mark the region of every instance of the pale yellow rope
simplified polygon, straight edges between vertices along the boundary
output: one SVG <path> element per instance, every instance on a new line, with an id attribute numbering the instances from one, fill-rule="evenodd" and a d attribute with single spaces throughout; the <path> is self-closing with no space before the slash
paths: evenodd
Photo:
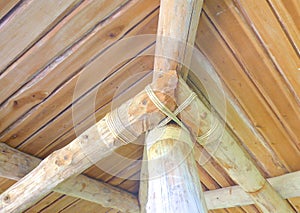
<path id="1" fill-rule="evenodd" d="M 192 102 L 197 96 L 193 91 L 188 98 L 181 104 L 178 107 L 174 112 L 170 110 L 158 99 L 150 85 L 147 85 L 145 90 L 150 99 L 158 109 L 162 112 L 167 116 L 159 125 L 160 128 L 165 125 L 172 120 L 175 122 L 185 130 L 189 133 L 189 131 L 180 119 L 177 118 L 177 115 L 181 112 L 188 106 L 192 103 Z M 116 139 L 120 140 L 122 143 L 127 144 L 137 139 L 137 137 L 126 128 L 119 117 L 118 110 L 116 109 L 107 115 L 106 123 L 110 131 Z M 219 124 L 218 120 L 214 120 L 212 128 L 201 136 L 197 137 L 198 142 L 203 145 L 203 140 L 207 138 L 218 128 Z"/>
<path id="2" fill-rule="evenodd" d="M 157 97 L 152 89 L 150 85 L 146 86 L 145 90 L 147 94 L 151 100 L 160 111 L 164 113 L 164 114 L 175 122 L 185 130 L 188 131 L 188 130 L 184 125 L 171 110 L 168 109 Z"/>
<path id="3" fill-rule="evenodd" d="M 193 100 L 197 97 L 196 93 L 192 92 L 188 98 L 180 105 L 175 109 L 176 110 L 172 113 L 176 116 L 181 112 L 188 106 L 190 105 Z M 158 126 L 160 127 L 164 126 L 173 119 L 169 118 L 171 117 L 168 117 L 164 119 Z"/>
<path id="4" fill-rule="evenodd" d="M 164 113 L 167 117 L 159 124 L 159 127 L 166 125 L 169 121 L 173 120 L 175 122 L 185 130 L 188 131 L 188 130 L 182 122 L 182 121 L 177 118 L 177 115 L 181 112 L 189 105 L 190 105 L 197 95 L 193 92 L 190 95 L 177 109 L 173 112 L 166 107 L 157 97 L 152 89 L 150 85 L 146 86 L 145 90 L 151 100 L 160 111 Z M 214 119 L 212 128 L 202 135 L 196 138 L 196 140 L 202 145 L 206 144 L 202 141 L 207 138 L 214 132 L 218 129 L 220 123 L 219 123 L 217 119 Z"/>
<path id="5" fill-rule="evenodd" d="M 114 110 L 110 113 L 107 116 L 106 120 L 105 120 L 108 127 L 113 136 L 125 144 L 127 144 L 137 139 L 137 137 L 127 129 L 120 119 L 119 116 L 117 108 L 116 110 Z"/>

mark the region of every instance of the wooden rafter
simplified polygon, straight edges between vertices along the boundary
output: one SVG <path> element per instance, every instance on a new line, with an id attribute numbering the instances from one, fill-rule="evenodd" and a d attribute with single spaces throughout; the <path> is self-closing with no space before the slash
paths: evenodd
<path id="1" fill-rule="evenodd" d="M 126 199 L 128 193 L 122 191 L 116 194 L 114 192 L 116 188 L 107 184 L 104 184 L 98 181 L 93 180 L 83 175 L 80 175 L 72 179 L 78 183 L 69 185 L 73 188 L 68 188 L 68 183 L 72 183 L 72 180 L 68 180 L 54 188 L 53 191 L 54 191 L 100 204 L 104 206 L 118 209 L 122 211 L 138 212 L 139 211 L 137 199 L 133 196 L 129 194 L 131 198 L 130 199 Z M 4 143 L 0 143 L 0 153 L 3 153 L 0 157 L 0 177 L 4 177 L 13 180 L 18 180 L 32 170 L 41 160 L 37 158 L 21 152 L 8 146 Z M 204 196 L 207 204 L 207 209 L 212 209 L 229 208 L 237 206 L 249 205 L 254 203 L 250 196 L 238 185 L 204 192 Z M 300 171 L 279 176 L 267 179 L 267 180 L 278 193 L 285 199 L 296 197 L 300 197 Z M 98 192 L 107 191 L 106 189 L 111 190 L 111 197 L 107 192 L 105 197 Z M 86 188 L 82 191 L 81 183 L 88 183 Z M 103 198 L 108 201 L 104 203 Z M 121 190 L 117 189 L 117 193 Z M 90 195 L 94 195 L 91 198 Z"/>
<path id="2" fill-rule="evenodd" d="M 124 191 L 105 183 L 100 182 L 85 176 L 86 175 L 80 175 L 69 179 L 55 187 L 53 191 L 63 194 L 82 199 L 102 205 L 102 206 L 117 209 L 124 212 L 139 212 L 139 207 L 137 199 L 134 195 Z M 0 177 L 8 178 L 14 180 L 19 180 L 35 168 L 41 161 L 41 160 L 33 156 L 26 154 L 14 149 L 3 143 L 0 143 Z"/>
<path id="3" fill-rule="evenodd" d="M 107 155 L 116 148 L 122 144 L 116 139 L 116 135 L 112 134 L 108 128 L 105 121 L 106 117 L 81 135 L 70 144 L 62 149 L 52 154 L 47 158 L 35 169 L 0 196 L 1 201 L 0 210 L 7 211 L 13 211 L 25 209 L 44 196 L 53 188 L 66 179 L 81 172 L 95 161 L 99 160 Z M 224 134 L 220 148 L 215 153 L 215 157 L 227 171 L 234 180 L 250 195 L 257 205 L 261 207 L 263 211 L 271 211 L 275 208 L 287 212 L 293 211 L 288 205 L 266 181 L 260 173 L 246 153 L 229 134 Z M 137 136 L 157 124 L 157 121 L 164 117 L 147 98 L 146 94 L 142 92 L 137 96 L 132 99 L 132 105 L 129 101 L 119 109 L 130 114 L 129 118 L 122 118 L 124 122 L 129 123 L 133 131 Z M 175 78 L 176 74 L 170 72 L 160 75 L 160 81 L 152 84 L 158 91 L 157 95 L 161 100 L 165 104 L 173 111 L 174 106 L 172 102 L 174 95 L 172 91 L 177 87 L 172 80 Z M 206 111 L 209 119 L 210 114 L 206 108 L 201 105 L 200 109 Z M 204 133 L 209 125 L 202 127 Z M 138 104 L 142 102 L 146 103 L 145 107 Z M 210 151 L 210 143 L 205 148 Z M 99 132 L 103 136 L 99 141 Z M 143 126 L 146 122 L 150 126 Z M 184 82 L 182 88 L 186 89 Z M 207 123 L 207 119 L 202 122 Z M 140 119 L 142 116 L 145 120 Z"/>
<path id="4" fill-rule="evenodd" d="M 210 191 L 207 191 L 204 193 L 208 208 L 211 209 L 229 208 L 231 207 L 249 205 L 254 203 L 250 196 L 239 186 L 233 186 Z M 276 191 L 285 199 L 296 197 L 300 197 L 300 171 L 279 176 L 267 179 L 267 180 Z"/>

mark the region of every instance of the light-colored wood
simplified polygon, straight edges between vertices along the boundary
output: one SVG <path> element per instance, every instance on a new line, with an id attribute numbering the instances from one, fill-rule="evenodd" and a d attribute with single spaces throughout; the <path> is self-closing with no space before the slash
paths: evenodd
<path id="1" fill-rule="evenodd" d="M 224 188 L 208 191 L 204 193 L 207 204 L 208 209 L 223 208 L 227 208 L 236 206 L 240 206 L 249 205 L 254 203 L 250 196 L 246 193 L 243 190 L 240 186 L 232 186 Z M 300 171 L 291 173 L 276 177 L 270 178 L 267 180 L 272 186 L 282 197 L 286 199 L 300 196 Z"/>
<path id="2" fill-rule="evenodd" d="M 52 192 L 33 206 L 25 211 L 25 213 L 32 213 L 41 212 L 41 211 L 49 206 L 56 201 L 62 198 L 64 195 L 54 192 Z"/>
<path id="3" fill-rule="evenodd" d="M 116 1 L 112 6 L 108 3 L 112 1 L 106 1 L 100 4 L 99 1 L 90 1 L 94 3 L 77 8 L 76 13 L 55 28 L 51 33 L 46 36 L 21 58 L 16 62 L 14 67 L 0 80 L 0 96 L 4 99 L 9 98 L 0 108 L 0 117 L 2 121 L 0 125 L 0 133 L 7 128 L 21 116 L 24 116 L 32 108 L 42 108 L 50 102 L 54 98 L 52 94 L 60 85 L 66 82 L 66 85 L 60 87 L 60 93 L 54 96 L 62 95 L 62 91 L 72 93 L 75 86 L 70 84 L 75 84 L 81 74 L 88 72 L 86 69 L 74 76 L 74 72 L 81 68 L 82 64 L 86 64 L 89 60 L 122 37 L 133 27 L 158 6 L 158 1 L 139 1 L 135 0 L 130 2 L 124 6 L 115 14 L 99 25 L 91 32 L 85 36 L 86 31 L 99 21 L 104 18 L 115 8 L 111 7 L 118 5 L 122 1 Z M 57 53 L 59 53 L 58 58 L 40 72 L 33 81 L 29 82 L 18 92 L 10 97 L 21 84 L 23 85 L 30 76 L 40 69 Z M 61 99 L 54 102 L 60 106 L 56 110 L 61 110 L 68 106 L 72 100 L 72 95 L 65 95 L 70 98 Z M 102 80 L 104 74 L 99 74 L 99 66 L 93 75 L 93 79 L 86 80 L 92 84 Z M 101 11 L 99 17 L 95 17 L 92 22 L 83 18 L 89 14 L 93 14 Z M 74 46 L 66 51 L 65 48 L 72 44 Z M 76 40 L 83 38 L 80 42 L 73 44 Z M 40 111 L 34 110 L 36 114 L 40 114 Z M 116 57 L 112 57 L 111 60 L 116 60 Z M 104 65 L 98 64 L 100 66 L 104 69 Z M 69 102 L 64 105 L 64 100 Z M 48 117 L 52 113 L 46 113 Z M 79 25 L 78 20 L 82 20 Z M 102 58 L 102 60 L 107 60 L 107 58 Z M 43 115 L 43 119 L 48 118 Z M 87 26 L 82 28 L 80 25 Z M 13 80 L 17 83 L 12 84 Z M 34 130 L 33 126 L 29 129 Z M 107 51 L 102 54 L 108 54 Z M 122 22 L 118 21 L 122 18 Z M 131 36 L 135 35 L 131 32 Z M 95 85 L 87 85 L 91 87 Z M 44 125 L 40 123 L 38 126 Z M 136 28 L 141 29 L 141 26 Z M 99 79 L 94 77 L 99 76 Z M 22 140 L 19 137 L 18 141 Z M 138 46 L 137 49 L 142 47 Z M 137 52 L 141 51 L 140 48 Z M 91 75 L 85 77 L 91 77 Z M 21 134 L 16 135 L 21 136 Z"/>
<path id="4" fill-rule="evenodd" d="M 139 199 L 141 213 L 142 213 L 146 212 L 146 208 L 148 197 L 148 176 L 149 178 L 148 169 L 148 165 L 147 152 L 147 148 L 148 147 L 144 146 L 143 153 L 141 169 L 140 174 L 139 192 L 138 197 L 138 201 Z"/>
<path id="5" fill-rule="evenodd" d="M 137 199 L 132 195 L 119 189 L 107 184 L 94 180 L 83 175 L 79 175 L 75 177 L 70 179 L 69 179 L 52 190 L 56 192 L 77 198 L 79 198 L 93 202 L 97 203 L 105 207 L 109 207 L 121 210 L 127 212 L 139 212 L 139 207 Z M 37 158 L 21 152 L 8 146 L 4 143 L 0 143 L 0 153 L 2 153 L 0 156 L 0 176 L 3 177 L 15 180 L 19 180 L 20 179 L 36 167 L 41 161 L 41 160 Z"/>
<path id="6" fill-rule="evenodd" d="M 147 153 L 148 181 L 147 200 L 145 210 L 145 212 L 207 212 L 205 203 L 196 168 L 195 161 L 192 154 L 192 149 L 193 145 L 189 133 L 179 127 L 171 125 L 166 125 L 168 126 L 152 129 L 146 137 L 146 145 Z"/>
<path id="7" fill-rule="evenodd" d="M 1 19 L 16 5 L 19 1 L 20 0 L 2 0 L 0 3 L 0 19 Z"/>
<path id="8" fill-rule="evenodd" d="M 120 121 L 127 124 L 127 127 L 121 127 L 121 132 L 112 133 L 107 125 L 106 121 L 108 115 L 86 131 L 68 145 L 61 149 L 53 153 L 41 162 L 41 164 L 5 192 L 0 197 L 1 203 L 0 210 L 13 212 L 21 209 L 25 209 L 40 199 L 47 194 L 57 185 L 68 178 L 74 175 L 79 174 L 94 163 L 105 157 L 118 147 L 125 144 L 118 140 L 120 133 L 124 132 L 125 128 L 129 128 L 133 135 L 139 136 L 142 133 L 157 125 L 160 120 L 165 117 L 161 113 L 150 100 L 145 92 L 143 91 L 117 109 L 122 112 L 119 116 Z M 154 88 L 160 88 L 169 90 L 173 85 L 176 74 L 175 70 L 162 74 L 158 80 L 152 84 Z M 167 94 L 160 92 L 155 93 L 169 109 L 174 110 L 174 99 Z"/>
<path id="9" fill-rule="evenodd" d="M 256 164 L 265 172 L 268 176 L 281 175 L 289 171 L 285 166 L 283 162 L 277 156 L 272 149 L 265 140 L 263 136 L 255 129 L 246 114 L 241 108 L 228 89 L 223 84 L 223 89 L 225 93 L 224 99 L 226 106 L 226 112 L 224 115 L 224 109 L 219 106 L 214 106 L 214 108 L 227 123 L 236 136 L 245 144 L 246 144 L 248 149 L 255 153 Z M 201 85 L 201 83 L 197 77 L 190 75 L 189 77 L 188 84 L 193 90 L 197 94 L 201 101 L 207 101 L 208 97 L 201 93 L 199 89 Z M 208 76 L 204 75 L 207 80 L 206 89 L 214 89 L 207 86 L 208 85 L 213 85 L 212 78 Z M 207 104 L 207 107 L 211 107 L 211 105 Z M 210 167 L 209 172 L 213 171 Z M 229 186 L 227 185 L 222 185 L 222 187 Z M 204 167 L 208 165 L 205 163 Z M 221 176 L 224 177 L 224 175 Z"/>
<path id="10" fill-rule="evenodd" d="M 299 68 L 300 66 L 299 53 L 297 54 L 292 45 L 289 41 L 275 15 L 272 10 L 269 6 L 267 1 L 261 1 L 253 3 L 243 0 L 235 1 L 246 20 L 256 34 L 278 70 L 289 87 L 289 89 L 294 95 L 299 104 L 300 101 L 300 85 Z M 299 19 L 299 8 L 295 14 L 296 20 Z M 295 6 L 296 8 L 299 7 L 299 1 Z M 286 54 L 281 54 L 283 52 Z"/>
<path id="11" fill-rule="evenodd" d="M 53 67 L 52 69 L 45 67 L 50 61 L 56 60 L 60 60 L 64 57 L 59 57 L 61 53 L 65 51 L 81 39 L 84 35 L 88 31 L 98 23 L 102 21 L 114 11 L 120 4 L 124 3 L 124 0 L 110 1 L 109 0 L 103 1 L 95 0 L 97 1 L 85 1 L 44 37 L 39 41 L 10 67 L 6 71 L 3 78 L 0 79 L 0 103 L 1 103 L 8 98 L 11 100 L 6 101 L 4 106 L 9 110 L 5 114 L 9 113 L 12 108 L 17 112 L 10 115 L 12 120 L 14 119 L 18 111 L 25 111 L 45 99 L 52 91 L 56 86 L 52 84 L 57 84 L 57 80 L 52 83 L 47 89 L 39 87 L 40 88 L 31 91 L 31 95 L 26 92 L 28 88 L 23 88 L 22 93 L 11 97 L 17 90 L 29 81 L 33 75 L 43 76 L 41 73 L 47 73 L 53 71 Z M 7 124 L 7 116 L 5 121 L 0 127 L 0 132 Z M 64 75 L 68 75 L 66 71 L 59 73 L 63 74 L 61 81 Z M 36 87 L 37 82 L 30 82 L 31 86 L 35 85 Z M 46 83 L 44 79 L 38 79 Z M 4 120 L 5 116 L 0 118 Z"/>
<path id="12" fill-rule="evenodd" d="M 299 161 L 300 157 L 300 154 L 293 142 L 274 113 L 264 101 L 253 85 L 249 80 L 247 76 L 241 75 L 243 71 L 239 64 L 228 48 L 226 44 L 222 39 L 218 33 L 209 22 L 207 16 L 203 13 L 198 32 L 196 43 L 201 51 L 209 58 L 216 71 L 230 90 L 236 99 L 238 97 L 240 107 L 245 110 L 245 114 L 248 115 L 249 119 L 256 129 L 264 138 L 268 142 L 268 146 L 272 148 L 277 157 L 281 160 L 280 164 L 284 165 L 289 171 L 296 171 L 300 169 Z M 252 141 L 245 140 L 250 149 L 254 153 L 256 153 L 255 143 L 251 145 Z M 262 147 L 266 145 L 262 144 L 259 146 Z M 237 77 L 232 78 L 233 74 Z M 285 155 L 288 151 L 289 155 Z M 222 64 L 218 62 L 223 61 Z M 263 160 L 266 162 L 269 160 Z"/>
<path id="13" fill-rule="evenodd" d="M 176 1 L 161 1 L 160 8 L 159 21 L 157 31 L 156 46 L 155 51 L 154 74 L 153 79 L 155 82 L 159 74 L 155 73 L 161 71 L 166 72 L 169 70 L 174 70 L 181 71 L 181 63 L 188 62 L 190 61 L 191 53 L 187 45 L 193 45 L 195 40 L 196 32 L 199 20 L 200 13 L 202 6 L 203 0 L 189 0 L 184 2 Z"/>
<path id="14" fill-rule="evenodd" d="M 193 10 L 191 16 L 191 22 L 189 27 L 188 38 L 186 43 L 188 47 L 185 49 L 184 56 L 183 64 L 186 65 L 181 67 L 180 72 L 181 75 L 184 80 L 187 80 L 189 70 L 187 66 L 189 66 L 191 62 L 193 51 L 195 40 L 196 35 L 197 33 L 197 29 L 199 24 L 199 20 L 202 9 L 203 4 L 203 0 L 199 0 L 201 1 L 195 1 L 194 3 Z"/>
<path id="15" fill-rule="evenodd" d="M 55 93 L 40 105 L 35 108 L 27 116 L 23 117 L 0 136 L 1 140 L 14 147 L 21 143 L 47 123 L 52 120 L 41 132 L 28 140 L 20 147 L 23 151 L 33 154 L 33 150 L 38 150 L 45 146 L 45 136 L 48 144 L 72 128 L 73 124 L 72 117 L 72 107 L 69 107 L 73 100 L 73 93 L 77 82 L 80 77 L 87 82 L 82 87 L 83 94 L 93 87 L 100 81 L 115 71 L 115 69 L 99 73 L 99 67 L 110 69 L 114 67 L 114 63 L 124 55 L 119 46 L 109 50 L 79 73 L 70 79 Z M 98 37 L 108 34 L 110 31 L 119 26 L 119 20 L 111 19 L 116 21 L 106 23 L 108 30 L 101 31 L 102 27 L 99 27 L 96 34 L 92 37 L 90 42 L 86 41 L 85 45 L 76 52 L 74 56 L 70 55 L 70 60 L 62 61 L 62 67 L 59 66 L 50 72 L 48 76 L 41 81 L 33 91 L 39 91 L 45 84 L 54 89 L 64 79 L 75 70 L 80 68 L 80 64 L 85 62 L 91 53 L 95 53 L 105 47 L 105 43 L 98 42 Z M 136 61 L 135 70 L 132 71 L 125 68 L 119 69 L 117 67 L 116 71 L 121 71 L 114 74 L 111 82 L 106 81 L 99 88 L 108 88 L 109 93 L 99 94 L 96 87 L 81 100 L 76 106 L 81 113 L 77 116 L 82 116 L 82 119 L 86 118 L 91 112 L 85 107 L 84 102 L 88 100 L 97 94 L 95 106 L 99 108 L 104 104 L 110 102 L 116 90 L 124 78 L 128 78 L 138 71 L 145 72 L 153 69 L 153 64 L 149 63 L 145 58 L 142 62 Z M 144 3 L 140 2 L 132 8 L 129 13 L 120 14 L 124 21 L 124 26 L 126 26 L 127 21 L 132 20 L 129 25 L 133 27 L 139 21 L 156 6 L 155 2 L 148 5 L 147 9 L 142 7 Z M 135 45 L 129 52 L 127 46 L 123 47 L 132 58 L 155 40 L 155 36 L 152 41 L 144 41 L 143 45 Z M 145 28 L 145 32 L 142 27 L 138 27 L 129 32 L 129 36 L 133 36 L 137 33 L 152 33 L 152 29 Z M 152 21 L 153 15 L 144 21 L 147 23 Z M 136 14 L 133 20 L 127 14 Z M 125 29 L 121 32 L 125 34 L 130 28 L 123 28 Z M 63 112 L 59 117 L 53 120 L 62 110 Z M 103 113 L 101 118 L 112 109 L 110 109 Z M 110 44 L 116 39 L 112 38 L 108 43 Z M 140 15 L 137 14 L 142 11 L 144 12 Z M 103 42 L 108 38 L 105 36 Z M 105 63 L 111 60 L 110 64 Z M 143 68 L 139 67 L 140 62 Z M 66 72 L 66 77 L 62 74 Z M 128 58 L 123 57 L 125 61 Z M 56 110 L 52 110 L 54 106 Z M 65 110 L 66 106 L 69 109 Z"/>
<path id="16" fill-rule="evenodd" d="M 15 59 L 27 49 L 35 42 L 55 24 L 61 18 L 71 10 L 80 0 L 68 0 L 57 3 L 59 4 L 54 4 L 50 1 L 28 0 L 22 3 L 21 7 L 12 14 L 8 19 L 1 23 L 0 32 L 0 50 L 1 48 L 0 56 L 1 60 L 0 65 L 0 73 Z"/>
<path id="17" fill-rule="evenodd" d="M 206 143 L 204 147 L 219 163 L 228 173 L 232 179 L 240 185 L 243 189 L 243 190 L 249 194 L 257 206 L 264 212 L 272 212 L 276 211 L 289 212 L 294 212 L 290 205 L 279 195 L 263 177 L 247 153 L 228 132 L 221 128 L 217 128 Z M 192 92 L 182 79 L 179 84 L 178 93 L 182 94 L 182 98 L 187 96 Z M 197 104 L 197 108 L 206 111 L 206 118 L 204 124 L 206 123 L 207 116 L 212 116 L 204 104 L 197 98 L 192 104 Z M 185 113 L 184 117 L 190 117 L 195 118 L 198 112 L 192 111 L 196 109 L 191 107 L 190 110 L 185 110 L 184 113 Z M 207 126 L 202 125 L 198 128 L 207 130 Z M 217 116 L 215 122 L 221 122 Z M 223 127 L 220 123 L 218 127 Z"/>
<path id="18" fill-rule="evenodd" d="M 196 169 L 195 163 L 192 154 L 185 152 L 192 149 L 192 143 L 187 135 L 181 139 L 180 136 L 184 132 L 180 127 L 175 128 L 168 125 L 159 129 L 150 130 L 146 140 L 147 151 L 143 153 L 148 161 L 144 163 L 145 168 L 142 169 L 142 178 L 147 175 L 148 179 L 141 182 L 141 189 L 144 191 L 140 193 L 141 205 L 146 205 L 141 208 L 142 212 L 185 212 L 189 211 L 194 212 L 207 212 Z M 203 1 L 161 1 L 155 51 L 153 82 L 157 82 L 162 74 L 170 72 L 172 70 L 182 71 L 182 63 L 189 63 L 191 58 L 192 50 L 186 45 L 194 44 L 200 13 Z M 173 98 L 177 83 L 177 78 L 172 78 L 173 84 L 164 86 L 163 92 L 168 94 Z M 177 164 L 180 157 L 180 165 Z M 187 140 L 185 144 L 183 140 Z"/>
<path id="19" fill-rule="evenodd" d="M 299 36 L 300 32 L 300 5 L 299 1 L 296 0 L 284 1 L 268 0 L 268 1 L 277 17 L 277 18 L 290 41 L 298 55 L 300 56 L 300 40 Z"/>
<path id="20" fill-rule="evenodd" d="M 115 199 L 117 205 L 116 209 L 127 210 L 119 207 L 123 204 L 129 205 L 134 213 L 134 206 L 138 207 L 136 202 L 131 202 L 131 200 L 113 193 L 111 194 L 111 198 L 106 195 L 105 199 L 110 200 L 109 205 L 105 205 L 102 202 L 103 195 L 96 192 L 106 191 L 106 188 L 112 192 L 116 189 L 112 187 L 95 181 L 89 181 L 90 179 L 81 175 L 77 177 L 69 180 L 55 188 L 54 191 L 55 191 L 79 198 L 86 199 L 84 192 L 93 192 L 93 198 L 87 200 L 106 206 L 114 205 L 112 204 Z M 0 151 L 2 154 L 0 157 L 0 175 L 11 179 L 18 180 L 32 169 L 41 161 L 34 157 L 24 154 L 1 143 L 0 146 Z M 253 202 L 250 196 L 245 193 L 241 187 L 237 186 L 229 187 L 205 192 L 204 195 L 207 203 L 208 209 L 223 208 L 227 208 L 235 206 L 240 206 L 252 204 Z M 300 171 L 268 179 L 268 181 L 283 198 L 291 198 L 300 196 Z M 79 191 L 84 184 L 86 187 L 83 191 Z M 8 176 L 7 169 L 11 169 L 11 170 Z M 76 189 L 78 185 L 79 189 Z M 98 188 L 100 190 L 94 190 Z"/>
<path id="21" fill-rule="evenodd" d="M 212 0 L 207 5 L 206 10 L 213 23 L 217 26 L 218 30 L 234 53 L 238 62 L 242 65 L 243 71 L 240 75 L 245 75 L 249 77 L 259 92 L 261 93 L 268 104 L 280 121 L 291 137 L 291 138 L 296 146 L 300 138 L 300 111 L 299 104 L 292 93 L 289 91 L 289 87 L 280 73 L 276 68 L 264 48 L 256 37 L 255 34 L 245 22 L 241 14 L 237 12 L 237 9 L 232 1 L 222 1 Z M 260 55 L 260 58 L 249 58 L 253 55 Z M 284 40 L 285 38 L 280 39 L 276 38 L 277 42 Z M 293 59 L 291 57 L 288 63 L 293 63 Z M 235 78 L 240 79 L 238 75 L 234 75 Z M 227 20 L 234 20 L 235 24 L 233 26 L 232 21 Z M 300 60 L 298 59 L 298 68 L 300 65 Z M 274 17 L 268 16 L 271 21 Z M 233 74 L 231 73 L 230 78 L 233 78 Z M 266 70 L 263 72 L 260 70 Z"/>

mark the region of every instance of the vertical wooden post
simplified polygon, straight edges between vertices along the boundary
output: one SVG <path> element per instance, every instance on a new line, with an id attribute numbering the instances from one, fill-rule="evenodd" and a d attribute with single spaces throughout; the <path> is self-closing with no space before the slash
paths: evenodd
<path id="1" fill-rule="evenodd" d="M 144 154 L 144 160 L 142 167 L 139 199 L 142 212 L 207 212 L 194 159 L 192 153 L 192 143 L 189 133 L 178 127 L 168 125 L 164 127 L 151 130 L 147 136 Z M 169 81 L 162 84 L 158 83 L 160 78 L 166 73 L 170 73 L 170 70 L 182 71 L 182 63 L 188 62 L 191 54 L 186 47 L 194 44 L 195 36 L 203 0 L 163 0 L 161 2 L 156 44 L 153 80 L 152 87 L 156 92 L 160 92 L 176 99 L 175 90 L 177 88 L 178 78 L 175 74 Z M 146 175 L 149 180 L 144 180 Z"/>
<path id="2" fill-rule="evenodd" d="M 146 137 L 147 167 L 148 179 L 147 184 L 148 192 L 146 201 L 144 211 L 149 212 L 162 212 L 166 213 L 181 212 L 207 212 L 205 202 L 198 175 L 195 162 L 192 151 L 193 149 L 193 144 L 190 137 L 190 133 L 177 126 L 173 125 L 168 125 L 150 131 Z"/>

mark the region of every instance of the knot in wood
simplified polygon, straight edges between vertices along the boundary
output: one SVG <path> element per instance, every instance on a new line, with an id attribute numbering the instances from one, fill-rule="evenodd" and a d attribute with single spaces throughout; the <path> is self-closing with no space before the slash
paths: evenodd
<path id="1" fill-rule="evenodd" d="M 56 165 L 59 166 L 63 166 L 70 165 L 72 162 L 73 157 L 73 153 L 70 151 L 66 151 L 68 152 L 62 153 L 62 155 L 58 155 L 61 153 L 58 152 L 57 158 L 55 162 Z"/>

